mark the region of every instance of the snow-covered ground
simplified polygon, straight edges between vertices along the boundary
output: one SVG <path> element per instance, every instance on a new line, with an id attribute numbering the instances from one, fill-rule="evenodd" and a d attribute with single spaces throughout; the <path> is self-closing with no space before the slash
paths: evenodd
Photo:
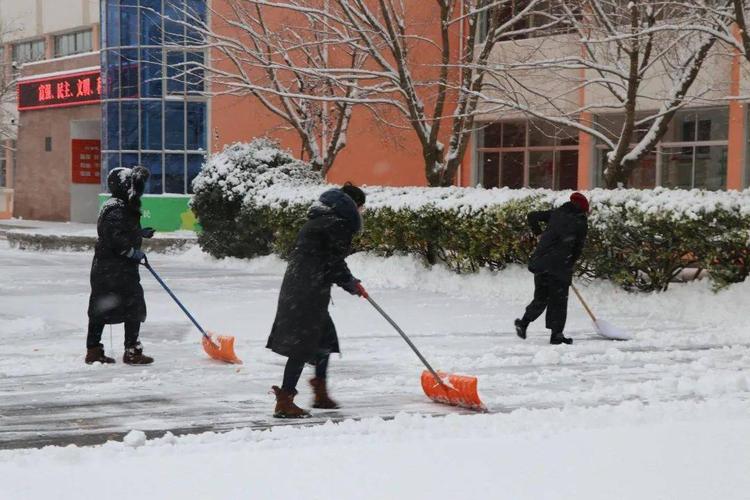
<path id="1" fill-rule="evenodd" d="M 461 277 L 439 268 L 426 270 L 411 258 L 386 259 L 357 255 L 349 259 L 352 270 L 438 369 L 478 375 L 480 394 L 492 413 L 479 416 L 428 401 L 419 387 L 420 363 L 394 331 L 366 302 L 337 290 L 331 310 L 341 338 L 343 357 L 331 359 L 331 390 L 344 409 L 318 413 L 303 426 L 272 420 L 270 386 L 279 382 L 284 360 L 263 348 L 272 321 L 284 264 L 274 258 L 216 261 L 193 249 L 181 255 L 154 255 L 149 259 L 206 328 L 237 336 L 237 351 L 246 363 L 239 368 L 210 361 L 201 351 L 198 333 L 150 276 L 141 273 L 150 313 L 141 338 L 157 363 L 148 367 L 83 365 L 90 254 L 12 251 L 0 240 L 0 449 L 71 443 L 82 445 L 116 439 L 97 447 L 54 447 L 0 450 L 0 498 L 269 498 L 576 498 L 701 498 L 746 499 L 750 494 L 750 369 L 749 282 L 713 295 L 706 282 L 677 285 L 665 295 L 630 295 L 602 282 L 581 289 L 599 316 L 635 334 L 630 342 L 613 342 L 598 338 L 572 295 L 567 332 L 576 340 L 574 346 L 550 346 L 542 319 L 533 325 L 525 342 L 512 333 L 512 320 L 521 314 L 532 293 L 532 280 L 524 268 Z M 122 356 L 122 327 L 115 326 L 112 335 L 113 353 Z M 309 406 L 310 388 L 301 383 L 299 403 Z M 176 437 L 172 434 L 230 430 Z M 105 330 L 104 345 L 110 350 L 109 330 Z"/>

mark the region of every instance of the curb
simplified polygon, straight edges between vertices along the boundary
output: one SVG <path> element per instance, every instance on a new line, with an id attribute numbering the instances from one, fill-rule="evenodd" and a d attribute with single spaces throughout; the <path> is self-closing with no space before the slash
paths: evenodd
<path id="1" fill-rule="evenodd" d="M 41 251 L 67 251 L 90 252 L 94 250 L 97 238 L 93 236 L 59 235 L 26 233 L 10 230 L 0 231 L 0 239 L 6 239 L 11 248 L 22 250 Z M 173 237 L 160 237 L 151 239 L 144 239 L 142 249 L 147 252 L 168 253 L 187 249 L 197 244 L 197 238 Z"/>

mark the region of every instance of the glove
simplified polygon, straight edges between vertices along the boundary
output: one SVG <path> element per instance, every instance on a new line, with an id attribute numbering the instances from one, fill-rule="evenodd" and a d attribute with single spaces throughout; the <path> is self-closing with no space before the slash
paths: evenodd
<path id="1" fill-rule="evenodd" d="M 340 286 L 345 290 L 351 294 L 366 298 L 369 296 L 367 292 L 361 283 L 362 282 L 354 277 L 352 280 Z"/>
<path id="2" fill-rule="evenodd" d="M 152 238 L 154 235 L 155 231 L 152 227 L 141 228 L 141 234 L 143 238 Z"/>
<path id="3" fill-rule="evenodd" d="M 137 262 L 140 262 L 146 259 L 146 256 L 144 252 L 139 249 L 131 248 L 125 255 L 126 258 L 133 260 Z"/>

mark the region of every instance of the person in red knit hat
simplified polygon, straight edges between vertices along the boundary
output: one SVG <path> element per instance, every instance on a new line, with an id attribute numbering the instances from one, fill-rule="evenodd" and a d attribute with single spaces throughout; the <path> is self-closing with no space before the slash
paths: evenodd
<path id="1" fill-rule="evenodd" d="M 571 283 L 575 264 L 582 252 L 587 233 L 587 216 L 589 212 L 589 201 L 582 193 L 575 192 L 570 195 L 570 200 L 558 208 L 553 210 L 531 212 L 528 216 L 528 223 L 534 235 L 539 237 L 537 245 L 531 257 L 528 268 L 534 275 L 535 288 L 533 301 L 527 306 L 524 317 L 515 320 L 516 333 L 520 338 L 525 339 L 528 325 L 536 319 L 546 310 L 546 327 L 551 330 L 550 344 L 572 344 L 573 340 L 563 335 L 567 314 L 568 290 Z"/>

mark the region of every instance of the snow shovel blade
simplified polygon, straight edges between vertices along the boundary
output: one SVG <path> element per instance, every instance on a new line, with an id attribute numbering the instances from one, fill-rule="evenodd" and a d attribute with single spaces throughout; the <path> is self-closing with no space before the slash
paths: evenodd
<path id="1" fill-rule="evenodd" d="M 478 381 L 476 377 L 446 373 L 438 371 L 437 374 L 443 382 L 442 385 L 428 370 L 422 372 L 421 383 L 423 390 L 427 396 L 435 402 L 457 406 L 480 411 L 486 411 L 486 408 L 480 399 L 477 390 Z"/>
<path id="2" fill-rule="evenodd" d="M 606 321 L 600 319 L 596 319 L 595 323 L 595 327 L 598 334 L 603 337 L 610 339 L 619 340 L 629 340 L 633 337 L 628 333 Z"/>
<path id="3" fill-rule="evenodd" d="M 235 364 L 242 364 L 242 362 L 236 355 L 234 351 L 234 345 L 235 337 L 222 335 L 217 335 L 209 331 L 210 339 L 205 336 L 203 337 L 202 342 L 204 350 L 211 358 L 228 363 Z"/>

